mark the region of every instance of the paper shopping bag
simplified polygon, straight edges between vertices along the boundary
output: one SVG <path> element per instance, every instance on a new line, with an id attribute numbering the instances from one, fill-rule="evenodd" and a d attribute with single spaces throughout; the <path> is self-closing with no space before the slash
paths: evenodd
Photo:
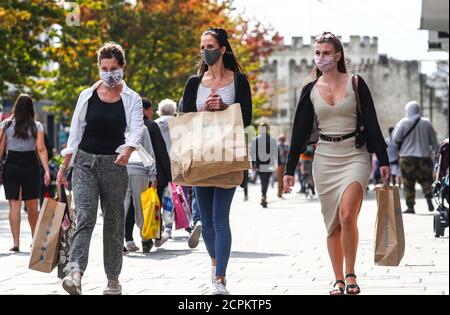
<path id="1" fill-rule="evenodd" d="M 187 183 L 194 183 L 204 179 L 233 172 L 248 170 L 251 166 L 248 153 L 240 104 L 232 104 L 225 111 L 207 112 L 196 112 L 184 114 L 169 121 L 169 128 L 172 146 L 170 154 L 171 158 L 172 178 L 175 182 L 179 181 L 183 181 Z"/>
<path id="2" fill-rule="evenodd" d="M 50 273 L 58 264 L 61 225 L 63 218 L 66 204 L 54 199 L 45 198 L 41 209 L 35 231 L 30 258 L 29 268 L 33 270 Z"/>
<path id="3" fill-rule="evenodd" d="M 234 188 L 242 184 L 244 177 L 244 171 L 239 171 L 237 172 L 233 172 L 225 174 L 215 176 L 208 178 L 203 179 L 198 181 L 189 182 L 179 179 L 173 182 L 183 186 L 206 187 L 216 187 L 225 189 L 229 189 Z"/>
<path id="4" fill-rule="evenodd" d="M 375 235 L 374 256 L 375 264 L 385 266 L 398 266 L 403 258 L 405 250 L 405 239 L 402 215 L 399 190 L 397 186 L 389 186 L 384 187 L 376 187 L 376 194 L 378 209 L 376 224 Z"/>

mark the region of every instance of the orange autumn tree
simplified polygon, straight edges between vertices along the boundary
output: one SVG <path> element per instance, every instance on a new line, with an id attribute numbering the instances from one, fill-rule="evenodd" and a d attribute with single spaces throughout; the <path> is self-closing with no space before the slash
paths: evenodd
<path id="1" fill-rule="evenodd" d="M 61 30 L 58 36 L 60 44 L 49 49 L 52 58 L 60 64 L 56 80 L 50 90 L 57 105 L 55 109 L 66 109 L 68 114 L 73 110 L 79 91 L 98 79 L 98 70 L 96 66 L 96 50 L 103 42 L 114 41 L 124 46 L 127 58 L 126 77 L 127 84 L 143 96 L 147 96 L 156 103 L 165 98 L 170 98 L 177 101 L 181 98 L 185 82 L 190 75 L 196 74 L 200 57 L 199 43 L 202 32 L 210 26 L 225 28 L 230 34 L 232 45 L 250 80 L 253 89 L 254 111 L 255 116 L 270 115 L 272 111 L 262 108 L 270 96 L 264 82 L 259 82 L 259 75 L 262 62 L 279 43 L 280 37 L 271 30 L 256 22 L 252 27 L 250 22 L 235 12 L 232 0 L 217 1 L 213 0 L 138 0 L 134 1 L 116 0 L 84 0 L 79 2 L 81 9 L 80 27 L 68 26 L 61 22 Z"/>

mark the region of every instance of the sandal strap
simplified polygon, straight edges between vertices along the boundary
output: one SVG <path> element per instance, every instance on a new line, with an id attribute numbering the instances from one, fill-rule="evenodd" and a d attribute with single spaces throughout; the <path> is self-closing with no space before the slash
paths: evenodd
<path id="1" fill-rule="evenodd" d="M 333 289 L 328 292 L 332 295 L 334 294 L 332 293 L 339 293 L 337 294 L 341 295 L 345 294 L 345 288 L 341 287 L 337 286 L 339 287 L 336 287 L 336 284 Z"/>
<path id="2" fill-rule="evenodd" d="M 334 288 L 337 284 L 341 284 L 346 285 L 346 283 L 342 280 L 336 280 L 333 286 Z"/>
<path id="3" fill-rule="evenodd" d="M 360 289 L 359 285 L 355 284 L 353 285 L 348 285 L 346 286 L 346 290 L 347 294 L 352 295 L 357 295 L 361 293 L 361 289 Z M 351 291 L 348 289 L 356 289 L 356 291 Z"/>
<path id="4" fill-rule="evenodd" d="M 346 279 L 351 277 L 356 279 L 358 277 L 354 274 L 347 274 L 345 277 Z"/>

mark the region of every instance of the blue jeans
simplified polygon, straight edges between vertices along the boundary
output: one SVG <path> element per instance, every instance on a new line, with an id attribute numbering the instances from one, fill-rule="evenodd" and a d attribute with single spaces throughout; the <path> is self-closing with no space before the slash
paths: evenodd
<path id="1" fill-rule="evenodd" d="M 216 276 L 225 276 L 231 250 L 231 244 L 232 240 L 229 219 L 230 209 L 232 201 L 236 188 L 229 189 L 225 189 L 213 187 L 195 187 L 195 193 L 198 203 L 200 211 L 202 224 L 202 236 L 210 257 L 216 260 L 217 264 L 216 269 Z"/>
<path id="2" fill-rule="evenodd" d="M 193 190 L 192 203 L 192 210 L 193 224 L 194 227 L 197 222 L 201 221 L 201 217 L 197 198 L 195 194 L 195 189 Z"/>

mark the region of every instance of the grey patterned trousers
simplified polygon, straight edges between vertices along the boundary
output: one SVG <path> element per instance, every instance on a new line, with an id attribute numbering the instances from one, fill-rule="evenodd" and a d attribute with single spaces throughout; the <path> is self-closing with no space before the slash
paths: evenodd
<path id="1" fill-rule="evenodd" d="M 71 272 L 79 272 L 84 273 L 87 267 L 88 261 L 90 242 L 96 222 L 99 197 L 103 214 L 103 251 L 105 272 L 109 280 L 117 280 L 122 268 L 124 230 L 125 218 L 124 203 L 128 182 L 128 176 L 126 167 L 113 164 L 118 155 L 95 155 L 79 150 L 75 159 L 72 180 L 74 199 L 77 217 L 77 228 L 72 241 L 68 266 Z"/>

